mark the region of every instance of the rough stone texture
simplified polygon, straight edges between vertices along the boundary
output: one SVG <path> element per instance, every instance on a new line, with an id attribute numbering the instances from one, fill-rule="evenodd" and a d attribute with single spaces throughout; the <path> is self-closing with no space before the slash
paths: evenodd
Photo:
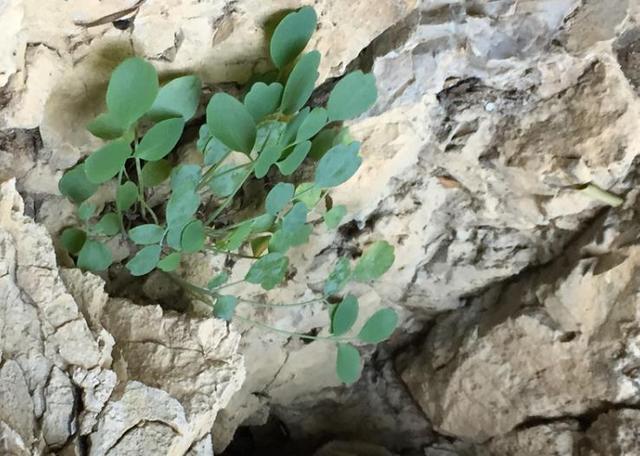
<path id="1" fill-rule="evenodd" d="M 244 377 L 243 361 L 237 350 L 239 335 L 229 330 L 223 322 L 165 313 L 157 306 L 141 307 L 124 300 L 108 299 L 99 277 L 76 270 L 58 270 L 52 242 L 45 228 L 24 215 L 23 203 L 13 180 L 0 184 L 0 448 L 3 454 L 28 455 L 59 451 L 91 455 L 172 454 L 212 455 L 211 443 L 206 441 L 217 413 L 240 386 Z M 78 436 L 90 436 L 90 453 L 78 452 L 77 443 Z"/>
<path id="2" fill-rule="evenodd" d="M 318 454 L 400 453 L 433 456 L 636 454 L 639 341 L 637 308 L 639 249 L 636 213 L 640 102 L 640 4 L 632 0 L 519 0 L 478 1 L 446 0 L 356 2 L 323 0 L 313 3 L 320 16 L 319 30 L 311 45 L 323 54 L 322 80 L 341 75 L 347 67 L 374 71 L 378 81 L 379 103 L 366 115 L 351 123 L 352 135 L 363 140 L 364 165 L 356 177 L 331 195 L 336 203 L 349 206 L 350 217 L 336 234 L 318 229 L 308 246 L 293 251 L 291 261 L 296 266 L 285 288 L 267 293 L 249 285 L 240 291 L 248 300 L 290 302 L 313 298 L 339 254 L 358 255 L 368 243 L 384 237 L 396 246 L 396 264 L 380 282 L 348 289 L 360 297 L 362 321 L 383 304 L 396 307 L 402 315 L 402 329 L 378 352 L 361 347 L 368 362 L 363 379 L 351 389 L 341 388 L 333 373 L 334 350 L 322 342 L 305 343 L 243 324 L 226 325 L 207 319 L 207 307 L 195 302 L 188 317 L 104 295 L 100 279 L 74 271 L 57 272 L 52 247 L 43 228 L 25 220 L 11 226 L 0 215 L 0 306 L 10 301 L 12 312 L 2 311 L 0 382 L 0 451 L 27 454 L 39 444 L 81 455 L 77 435 L 88 435 L 96 454 L 209 454 L 225 449 L 239 426 L 257 427 L 275 416 L 295 443 L 289 454 L 312 454 L 320 445 L 334 440 Z M 74 221 L 70 205 L 55 194 L 58 176 L 99 143 L 82 128 L 100 110 L 108 73 L 124 56 L 136 53 L 151 59 L 164 75 L 196 71 L 208 84 L 245 81 L 251 70 L 264 68 L 263 22 L 273 13 L 304 1 L 145 1 L 129 20 L 88 27 L 76 25 L 131 6 L 134 0 L 61 4 L 21 0 L 0 3 L 0 25 L 8 36 L 0 45 L 0 128 L 21 127 L 0 133 L 0 181 L 14 176 L 25 195 L 24 210 L 54 233 Z M 286 331 L 315 332 L 327 326 L 327 313 L 318 306 L 274 310 L 242 305 L 239 314 Z M 226 264 L 232 264 L 232 280 L 244 276 L 250 262 L 196 255 L 185 260 L 179 273 L 201 285 Z M 142 287 L 149 303 L 185 310 L 157 275 Z M 612 209 L 582 189 L 589 183 L 624 198 L 624 207 Z M 99 207 L 114 190 L 110 188 L 94 198 Z M 399 369 L 413 399 L 398 380 L 393 361 Z M 236 351 L 246 360 L 246 379 Z"/>

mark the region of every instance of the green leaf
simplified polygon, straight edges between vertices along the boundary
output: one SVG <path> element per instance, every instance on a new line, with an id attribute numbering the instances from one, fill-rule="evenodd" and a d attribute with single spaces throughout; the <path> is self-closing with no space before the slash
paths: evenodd
<path id="1" fill-rule="evenodd" d="M 280 171 L 284 176 L 288 176 L 294 173 L 302 163 L 306 157 L 311 147 L 311 141 L 305 141 L 300 143 L 295 146 L 293 152 L 283 161 L 276 163 Z"/>
<path id="2" fill-rule="evenodd" d="M 116 234 L 120 231 L 120 219 L 117 214 L 113 213 L 106 213 L 95 226 L 96 232 L 107 236 L 112 236 Z"/>
<path id="3" fill-rule="evenodd" d="M 180 252 L 173 252 L 158 262 L 157 267 L 161 270 L 165 272 L 170 272 L 176 270 L 180 264 L 181 256 Z"/>
<path id="4" fill-rule="evenodd" d="M 293 144 L 297 135 L 298 131 L 310 113 L 310 107 L 305 107 L 297 113 L 295 117 L 287 124 L 282 134 L 280 139 L 280 143 L 286 146 Z"/>
<path id="5" fill-rule="evenodd" d="M 95 204 L 91 203 L 92 202 L 85 201 L 78 207 L 77 211 L 79 219 L 85 221 L 89 220 L 95 213 L 97 208 Z"/>
<path id="6" fill-rule="evenodd" d="M 354 346 L 344 343 L 339 343 L 337 346 L 337 352 L 336 371 L 339 379 L 346 384 L 353 384 L 360 376 L 362 367 L 361 366 L 361 361 L 359 352 Z"/>
<path id="7" fill-rule="evenodd" d="M 149 63 L 138 57 L 133 57 L 125 60 L 113 71 L 109 83 L 106 96 L 106 102 L 110 115 L 119 120 L 121 125 L 127 128 L 149 110 L 153 104 L 158 92 L 158 78 L 155 68 Z"/>
<path id="8" fill-rule="evenodd" d="M 171 177 L 170 186 L 173 192 L 195 191 L 198 185 L 200 178 L 200 166 L 196 165 L 190 165 L 182 164 L 173 169 L 171 173 Z"/>
<path id="9" fill-rule="evenodd" d="M 164 120 L 159 122 L 155 125 L 146 133 L 137 147 L 134 156 L 149 161 L 155 161 L 163 158 L 170 153 L 177 144 L 182 134 L 184 127 L 184 120 L 181 117 Z"/>
<path id="10" fill-rule="evenodd" d="M 331 329 L 331 333 L 335 336 L 341 336 L 349 331 L 357 320 L 359 309 L 358 299 L 352 295 L 347 295 L 337 306 L 332 316 Z"/>
<path id="11" fill-rule="evenodd" d="M 327 111 L 321 107 L 317 107 L 312 110 L 306 118 L 305 118 L 297 132 L 296 138 L 296 142 L 304 141 L 311 138 L 320 132 L 327 122 Z"/>
<path id="12" fill-rule="evenodd" d="M 306 103 L 309 99 L 314 89 L 316 81 L 319 75 L 318 68 L 320 61 L 320 53 L 317 51 L 313 51 L 306 54 L 299 60 L 290 74 L 284 89 L 282 100 L 281 109 L 285 114 L 292 114 L 300 110 Z"/>
<path id="13" fill-rule="evenodd" d="M 227 239 L 224 248 L 229 251 L 233 251 L 241 247 L 252 231 L 252 223 L 244 223 L 236 228 Z"/>
<path id="14" fill-rule="evenodd" d="M 379 310 L 370 317 L 359 332 L 358 337 L 361 342 L 376 344 L 385 340 L 391 336 L 397 325 L 398 321 L 397 313 L 392 308 L 384 308 Z"/>
<path id="15" fill-rule="evenodd" d="M 142 169 L 142 177 L 145 187 L 151 187 L 159 185 L 167 179 L 171 173 L 172 167 L 169 161 L 164 160 L 155 161 L 146 163 Z"/>
<path id="16" fill-rule="evenodd" d="M 281 229 L 275 232 L 269 241 L 269 252 L 277 252 L 284 253 L 292 247 L 295 247 L 304 244 L 309 241 L 309 237 L 314 228 L 310 225 L 300 225 L 285 231 L 286 230 Z"/>
<path id="17" fill-rule="evenodd" d="M 131 154 L 131 149 L 129 145 L 125 140 L 120 139 L 107 144 L 90 155 L 85 162 L 85 172 L 88 180 L 96 184 L 105 182 L 114 177 L 124 165 L 126 160 Z"/>
<path id="18" fill-rule="evenodd" d="M 362 71 L 355 71 L 348 74 L 337 83 L 330 94 L 327 105 L 329 117 L 332 121 L 340 121 L 354 118 L 362 114 L 374 105 L 377 96 L 377 92 L 374 75 L 370 74 L 363 74 Z"/>
<path id="19" fill-rule="evenodd" d="M 213 310 L 213 315 L 217 318 L 219 318 L 226 321 L 230 321 L 233 317 L 235 313 L 235 309 L 237 305 L 238 300 L 235 296 L 227 295 L 220 295 L 216 300 Z"/>
<path id="20" fill-rule="evenodd" d="M 267 213 L 276 216 L 287 204 L 292 198 L 294 194 L 294 188 L 293 184 L 281 182 L 274 186 L 265 198 L 265 206 Z"/>
<path id="21" fill-rule="evenodd" d="M 205 148 L 204 153 L 204 165 L 211 166 L 217 164 L 227 156 L 231 150 L 221 142 L 215 137 L 211 136 Z"/>
<path id="22" fill-rule="evenodd" d="M 70 227 L 65 229 L 61 234 L 60 239 L 62 246 L 70 253 L 76 255 L 82 248 L 87 238 L 86 233 L 82 230 L 74 227 Z"/>
<path id="23" fill-rule="evenodd" d="M 335 128 L 328 128 L 318 133 L 312 141 L 312 147 L 309 156 L 315 160 L 319 160 L 330 149 L 335 145 L 334 141 L 338 135 L 341 129 Z"/>
<path id="24" fill-rule="evenodd" d="M 131 240 L 135 243 L 139 245 L 147 245 L 159 243 L 162 239 L 165 231 L 163 227 L 153 224 L 144 224 L 131 229 L 128 234 Z"/>
<path id="25" fill-rule="evenodd" d="M 224 272 L 221 272 L 215 276 L 208 282 L 207 287 L 209 290 L 213 290 L 218 288 L 228 281 L 229 277 L 228 273 L 223 271 Z"/>
<path id="26" fill-rule="evenodd" d="M 334 229 L 338 227 L 346 214 L 348 209 L 343 205 L 337 205 L 325 213 L 324 217 L 324 221 L 326 225 L 329 229 Z"/>
<path id="27" fill-rule="evenodd" d="M 273 164 L 277 162 L 281 155 L 283 150 L 281 146 L 277 144 L 266 146 L 262 153 L 258 157 L 255 163 L 254 172 L 257 178 L 261 179 L 267 174 L 270 168 Z"/>
<path id="28" fill-rule="evenodd" d="M 322 190 L 313 183 L 309 182 L 305 182 L 298 185 L 295 192 L 294 199 L 303 202 L 309 208 L 313 208 L 317 204 L 320 199 L 322 194 Z"/>
<path id="29" fill-rule="evenodd" d="M 300 226 L 305 224 L 308 212 L 308 210 L 305 204 L 301 202 L 298 202 L 291 208 L 283 218 L 282 228 L 285 232 L 294 230 Z"/>
<path id="30" fill-rule="evenodd" d="M 259 284 L 266 290 L 272 289 L 284 279 L 287 271 L 289 261 L 287 257 L 280 253 L 274 252 L 266 255 L 257 260 L 251 267 L 245 277 L 245 280 L 250 283 Z"/>
<path id="31" fill-rule="evenodd" d="M 275 219 L 274 215 L 266 214 L 261 215 L 254 218 L 251 224 L 251 229 L 252 233 L 257 233 L 267 231 L 269 231 L 272 226 Z"/>
<path id="32" fill-rule="evenodd" d="M 136 202 L 138 198 L 138 187 L 132 181 L 128 181 L 123 184 L 119 186 L 116 191 L 116 207 L 121 211 L 125 211 L 129 209 Z"/>
<path id="33" fill-rule="evenodd" d="M 182 232 L 185 226 L 189 223 L 190 219 L 187 219 L 179 224 L 169 227 L 166 237 L 166 244 L 175 250 L 180 251 L 182 248 L 181 244 L 181 240 Z"/>
<path id="34" fill-rule="evenodd" d="M 91 122 L 87 125 L 87 129 L 95 136 L 102 139 L 109 140 L 116 139 L 122 136 L 126 127 L 112 113 L 103 113 L 99 115 Z"/>
<path id="35" fill-rule="evenodd" d="M 268 115 L 274 113 L 280 105 L 283 89 L 281 84 L 276 82 L 268 85 L 262 82 L 257 82 L 252 86 L 250 90 L 246 95 L 244 100 L 244 104 L 252 116 L 256 123 L 259 122 Z"/>
<path id="36" fill-rule="evenodd" d="M 85 165 L 82 163 L 64 173 L 58 184 L 58 188 L 62 195 L 63 195 L 76 204 L 79 204 L 94 194 L 97 190 L 98 186 L 88 180 L 84 170 Z"/>
<path id="37" fill-rule="evenodd" d="M 269 120 L 261 123 L 257 130 L 256 143 L 254 147 L 255 152 L 259 152 L 269 145 L 276 144 L 284 144 L 281 140 L 283 133 L 290 126 L 284 122 L 275 120 Z"/>
<path id="38" fill-rule="evenodd" d="M 112 255 L 109 249 L 101 243 L 93 240 L 87 239 L 79 252 L 77 262 L 77 266 L 82 269 L 94 272 L 98 272 L 106 270 L 112 264 Z"/>
<path id="39" fill-rule="evenodd" d="M 253 118 L 245 106 L 233 97 L 224 93 L 218 93 L 212 97 L 207 107 L 206 113 L 207 117 L 207 124 L 213 136 L 217 137 L 220 141 L 231 149 L 249 154 L 253 148 L 256 138 L 256 126 Z"/>
<path id="40" fill-rule="evenodd" d="M 353 276 L 354 280 L 364 282 L 377 279 L 389 269 L 395 260 L 394 249 L 387 241 L 377 241 L 370 246 L 359 259 L 354 269 Z"/>
<path id="41" fill-rule="evenodd" d="M 153 270 L 160 261 L 161 249 L 161 245 L 151 245 L 145 247 L 139 251 L 137 253 L 132 259 L 127 262 L 126 266 L 127 268 L 133 276 L 141 276 L 147 274 Z"/>
<path id="42" fill-rule="evenodd" d="M 291 13 L 284 17 L 275 29 L 271 39 L 270 48 L 270 53 L 271 59 L 275 66 L 281 69 L 294 60 L 306 46 L 316 28 L 317 22 L 317 17 L 313 7 L 306 6 L 301 8 L 296 12 Z"/>
<path id="43" fill-rule="evenodd" d="M 334 295 L 343 289 L 349 281 L 351 274 L 349 259 L 342 257 L 337 262 L 324 285 L 323 293 L 327 296 Z"/>
<path id="44" fill-rule="evenodd" d="M 182 250 L 188 253 L 197 252 L 203 248 L 205 240 L 204 226 L 201 220 L 194 220 L 185 226 L 182 232 L 181 242 Z"/>
<path id="45" fill-rule="evenodd" d="M 338 145 L 329 150 L 319 161 L 315 171 L 315 183 L 320 187 L 324 188 L 337 186 L 345 182 L 355 174 L 363 161 L 358 154 L 360 144 L 357 142 L 347 145 Z"/>
<path id="46" fill-rule="evenodd" d="M 162 86 L 147 116 L 154 121 L 162 120 L 170 118 L 181 117 L 185 123 L 195 115 L 199 103 L 201 90 L 201 80 L 196 76 L 190 75 L 176 78 Z"/>
<path id="47" fill-rule="evenodd" d="M 198 194 L 193 191 L 186 190 L 181 192 L 173 192 L 167 205 L 166 214 L 168 227 L 179 229 L 177 242 L 179 247 L 182 229 L 188 222 L 196 212 L 200 204 L 200 198 Z M 175 244 L 170 243 L 170 245 L 175 248 Z"/>
<path id="48" fill-rule="evenodd" d="M 217 173 L 212 177 L 208 184 L 210 189 L 215 196 L 222 198 L 232 195 L 245 178 L 247 174 L 247 167 L 243 167 L 230 171 L 232 169 L 237 167 L 239 165 L 229 164 L 224 164 L 219 168 Z"/>

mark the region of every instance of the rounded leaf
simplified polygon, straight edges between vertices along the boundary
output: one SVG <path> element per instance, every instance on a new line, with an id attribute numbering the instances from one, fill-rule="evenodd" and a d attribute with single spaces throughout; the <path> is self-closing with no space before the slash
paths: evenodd
<path id="1" fill-rule="evenodd" d="M 251 267 L 245 277 L 247 282 L 261 285 L 264 289 L 269 290 L 273 288 L 283 280 L 286 274 L 289 262 L 287 257 L 280 253 L 274 252 L 266 255 L 257 260 Z"/>
<path id="2" fill-rule="evenodd" d="M 139 245 L 146 245 L 159 243 L 162 239 L 165 231 L 163 227 L 153 224 L 144 224 L 131 229 L 128 234 L 131 240 L 135 243 Z"/>
<path id="3" fill-rule="evenodd" d="M 84 201 L 78 208 L 77 211 L 79 219 L 85 221 L 89 220 L 95 213 L 97 209 L 96 205 L 88 201 Z"/>
<path id="4" fill-rule="evenodd" d="M 346 384 L 353 384 L 360 376 L 362 367 L 360 355 L 357 349 L 353 345 L 341 343 L 337 345 L 337 351 L 336 372 L 340 380 Z"/>
<path id="5" fill-rule="evenodd" d="M 309 6 L 301 7 L 297 12 L 290 13 L 282 19 L 275 29 L 270 42 L 270 52 L 271 60 L 277 68 L 282 68 L 294 60 L 306 46 L 317 26 L 317 16 L 313 8 Z"/>
<path id="6" fill-rule="evenodd" d="M 375 83 L 375 77 L 371 74 L 363 74 L 362 71 L 354 71 L 345 76 L 336 84 L 331 93 L 328 100 L 327 106 L 329 117 L 332 121 L 340 121 L 354 118 L 362 114 L 374 105 L 377 95 L 377 91 Z"/>
<path id="7" fill-rule="evenodd" d="M 306 103 L 309 99 L 314 89 L 316 81 L 319 75 L 318 68 L 320 61 L 320 53 L 317 51 L 313 51 L 306 54 L 299 60 L 290 74 L 284 89 L 282 100 L 281 109 L 285 114 L 292 114 L 300 110 Z"/>
<path id="8" fill-rule="evenodd" d="M 247 167 L 242 167 L 235 169 L 238 166 L 230 164 L 225 164 L 219 168 L 218 172 L 211 179 L 208 184 L 210 189 L 214 195 L 221 198 L 229 196 L 235 192 L 237 188 L 244 180 L 247 175 Z"/>
<path id="9" fill-rule="evenodd" d="M 331 324 L 331 333 L 335 336 L 340 336 L 348 332 L 352 327 L 356 321 L 358 316 L 359 306 L 357 298 L 352 295 L 347 295 L 337 306 L 337 307 L 333 313 Z"/>
<path id="10" fill-rule="evenodd" d="M 159 262 L 161 253 L 161 245 L 150 245 L 140 250 L 132 259 L 127 262 L 126 266 L 127 268 L 133 276 L 142 276 L 152 271 Z"/>
<path id="11" fill-rule="evenodd" d="M 213 290 L 219 287 L 228 281 L 229 277 L 228 273 L 224 272 L 221 272 L 215 276 L 208 282 L 207 287 L 209 290 Z"/>
<path id="12" fill-rule="evenodd" d="M 120 231 L 120 219 L 117 214 L 113 213 L 108 213 L 103 216 L 95 226 L 95 230 L 99 233 L 108 236 L 112 236 L 116 234 Z"/>
<path id="13" fill-rule="evenodd" d="M 127 159 L 131 154 L 131 149 L 128 143 L 124 140 L 120 139 L 107 144 L 90 155 L 85 162 L 85 172 L 89 181 L 98 184 L 105 182 L 114 177 L 124 165 Z"/>
<path id="14" fill-rule="evenodd" d="M 287 158 L 282 161 L 277 163 L 277 165 L 280 171 L 284 176 L 288 176 L 294 173 L 302 163 L 311 149 L 311 141 L 305 141 L 300 143 L 295 146 L 293 151 Z"/>
<path id="15" fill-rule="evenodd" d="M 343 205 L 337 205 L 325 213 L 324 217 L 324 221 L 326 225 L 329 229 L 334 229 L 338 227 L 346 214 L 348 209 Z"/>
<path id="16" fill-rule="evenodd" d="M 158 263 L 157 267 L 161 270 L 166 272 L 170 272 L 176 270 L 180 263 L 181 256 L 179 252 L 173 252 L 162 259 Z"/>
<path id="17" fill-rule="evenodd" d="M 136 121 L 150 109 L 158 93 L 159 82 L 155 68 L 149 63 L 139 57 L 133 57 L 125 60 L 115 68 L 111 76 L 108 86 L 106 97 L 106 102 L 110 115 L 119 121 L 126 128 Z"/>
<path id="18" fill-rule="evenodd" d="M 174 234 L 177 236 L 178 245 L 180 242 L 182 229 L 196 212 L 200 204 L 200 198 L 198 194 L 190 190 L 179 192 L 174 191 L 169 199 L 166 210 L 167 224 L 170 228 L 179 228 L 179 232 Z M 170 244 L 171 246 L 175 248 L 175 244 Z"/>
<path id="19" fill-rule="evenodd" d="M 274 186 L 268 194 L 265 201 L 265 206 L 267 213 L 276 216 L 288 203 L 292 198 L 294 194 L 294 188 L 293 184 L 281 182 Z"/>
<path id="20" fill-rule="evenodd" d="M 256 127 L 254 119 L 245 106 L 235 98 L 225 93 L 218 93 L 211 98 L 206 110 L 207 122 L 210 132 L 224 144 L 231 149 L 249 154 L 254 146 L 256 138 Z"/>
<path id="21" fill-rule="evenodd" d="M 294 199 L 303 202 L 309 208 L 313 208 L 317 204 L 320 199 L 322 195 L 322 190 L 313 183 L 309 182 L 305 182 L 298 185 L 295 192 Z"/>
<path id="22" fill-rule="evenodd" d="M 147 116 L 153 120 L 162 120 L 172 118 L 181 117 L 185 123 L 192 118 L 196 113 L 200 98 L 201 90 L 201 81 L 197 76 L 191 75 L 179 77 L 172 80 L 161 87 L 155 100 Z"/>
<path id="23" fill-rule="evenodd" d="M 145 187 L 151 187 L 159 185 L 167 179 L 171 173 L 172 167 L 170 163 L 166 160 L 155 161 L 146 163 L 142 169 L 142 179 Z"/>
<path id="24" fill-rule="evenodd" d="M 353 176 L 361 165 L 362 160 L 358 154 L 360 144 L 357 141 L 348 145 L 341 144 L 333 147 L 320 159 L 315 171 L 315 183 L 320 187 L 325 188 L 337 186 L 345 182 Z"/>
<path id="25" fill-rule="evenodd" d="M 82 248 L 87 238 L 86 233 L 82 230 L 74 227 L 70 227 L 65 229 L 61 234 L 60 238 L 62 246 L 70 253 L 76 255 Z"/>
<path id="26" fill-rule="evenodd" d="M 360 331 L 357 338 L 362 342 L 376 344 L 389 338 L 397 326 L 398 320 L 397 312 L 390 308 L 384 308 L 379 310 L 370 317 Z"/>
<path id="27" fill-rule="evenodd" d="M 244 100 L 244 104 L 256 122 L 258 122 L 268 115 L 274 113 L 280 105 L 283 89 L 282 84 L 276 82 L 268 85 L 262 82 L 257 82 L 252 86 L 250 90 L 246 95 Z"/>
<path id="28" fill-rule="evenodd" d="M 230 321 L 233 317 L 235 313 L 235 309 L 237 305 L 238 300 L 235 296 L 227 295 L 220 295 L 216 300 L 213 310 L 213 315 L 217 318 L 219 318 L 226 321 Z"/>
<path id="29" fill-rule="evenodd" d="M 63 195 L 76 204 L 80 204 L 94 194 L 97 190 L 98 186 L 92 182 L 88 180 L 84 169 L 85 165 L 82 163 L 64 173 L 58 184 L 58 188 Z"/>
<path id="30" fill-rule="evenodd" d="M 134 156 L 149 161 L 154 161 L 162 159 L 171 152 L 178 142 L 182 134 L 184 127 L 184 120 L 180 117 L 161 121 L 155 125 L 146 133 L 137 147 Z"/>
<path id="31" fill-rule="evenodd" d="M 80 269 L 96 272 L 104 271 L 112 264 L 112 255 L 110 251 L 106 246 L 99 242 L 88 239 L 84 244 L 78 254 L 77 265 Z"/>
<path id="32" fill-rule="evenodd" d="M 359 259 L 354 269 L 353 274 L 354 280 L 364 282 L 377 279 L 389 269 L 395 260 L 394 249 L 387 241 L 377 241 L 370 246 Z"/>
<path id="33" fill-rule="evenodd" d="M 116 204 L 117 208 L 121 211 L 126 211 L 137 201 L 138 197 L 138 187 L 132 181 L 128 181 L 118 187 L 116 191 Z"/>
<path id="34" fill-rule="evenodd" d="M 321 107 L 317 107 L 310 111 L 309 115 L 304 120 L 297 131 L 296 140 L 298 142 L 304 141 L 311 138 L 320 132 L 327 122 L 327 111 Z"/>
<path id="35" fill-rule="evenodd" d="M 182 250 L 188 253 L 197 252 L 203 248 L 205 240 L 204 226 L 201 220 L 194 220 L 185 226 L 182 232 L 181 241 Z"/>
<path id="36" fill-rule="evenodd" d="M 323 293 L 327 296 L 334 295 L 344 288 L 350 279 L 351 273 L 349 258 L 341 257 L 336 264 L 326 281 L 324 286 Z"/>
<path id="37" fill-rule="evenodd" d="M 99 115 L 91 122 L 87 126 L 87 128 L 93 135 L 102 139 L 109 140 L 116 139 L 122 136 L 127 125 L 123 125 L 120 119 L 108 112 Z"/>

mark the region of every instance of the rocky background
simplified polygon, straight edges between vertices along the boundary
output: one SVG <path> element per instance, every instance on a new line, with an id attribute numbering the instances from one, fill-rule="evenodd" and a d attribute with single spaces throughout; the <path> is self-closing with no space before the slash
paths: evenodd
<path id="1" fill-rule="evenodd" d="M 130 455 L 503 456 L 640 455 L 640 224 L 638 209 L 640 146 L 640 3 L 636 0 L 189 0 L 86 0 L 80 1 L 0 0 L 0 305 L 0 455 Z M 55 244 L 58 232 L 75 221 L 72 208 L 56 191 L 59 176 L 99 144 L 83 127 L 103 108 L 103 95 L 110 72 L 127 54 L 146 56 L 166 77 L 185 72 L 200 74 L 210 91 L 235 89 L 266 62 L 263 26 L 275 12 L 312 3 L 319 15 L 319 27 L 311 45 L 323 54 L 319 100 L 346 70 L 358 68 L 375 73 L 380 95 L 376 107 L 351 125 L 354 136 L 363 140 L 364 164 L 357 176 L 334 193 L 334 201 L 348 205 L 352 218 L 337 233 L 317 232 L 309 245 L 294 252 L 296 270 L 284 288 L 268 295 L 272 300 L 303 300 L 318 289 L 339 252 L 357 252 L 372 240 L 383 238 L 396 245 L 396 264 L 374 287 L 357 285 L 365 318 L 382 305 L 395 306 L 403 320 L 392 340 L 375 350 L 362 347 L 367 361 L 361 381 L 349 388 L 342 387 L 333 373 L 334 351 L 321 341 L 310 343 L 208 318 L 198 307 L 182 308 L 175 289 L 152 274 L 143 284 L 130 282 L 113 272 L 101 278 L 75 270 Z M 314 333 L 327 324 L 324 311 L 310 307 L 293 311 L 263 310 L 246 315 L 286 330 Z M 204 283 L 226 259 L 195 254 L 182 265 L 182 274 Z M 232 272 L 242 277 L 249 264 L 237 261 Z M 188 160 L 194 144 L 184 144 L 179 153 Z M 112 247 L 126 257 L 126 244 L 116 242 Z M 262 298 L 259 288 L 243 290 Z"/>

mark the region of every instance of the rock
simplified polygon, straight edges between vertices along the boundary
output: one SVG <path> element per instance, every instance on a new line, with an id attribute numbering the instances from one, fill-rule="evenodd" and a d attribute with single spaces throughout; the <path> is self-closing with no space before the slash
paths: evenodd
<path id="1" fill-rule="evenodd" d="M 316 456 L 393 456 L 393 454 L 381 447 L 360 442 L 348 442 L 336 441 L 325 445 L 313 455 Z"/>
<path id="2" fill-rule="evenodd" d="M 20 0 L 0 9 L 0 24 L 8 23 L 4 30 L 18 30 L 3 46 L 0 64 L 0 85 L 9 96 L 0 118 L 0 128 L 40 128 L 45 145 L 53 154 L 49 164 L 54 170 L 68 168 L 100 143 L 83 128 L 102 108 L 105 85 L 111 70 L 126 56 L 136 54 L 151 60 L 164 75 L 190 71 L 199 74 L 207 84 L 232 81 L 246 82 L 254 71 L 263 71 L 268 68 L 264 28 L 270 18 L 286 9 L 299 7 L 301 2 L 290 0 L 272 4 L 254 0 L 232 1 L 213 1 L 185 5 L 175 0 L 164 0 L 160 2 L 138 2 L 134 0 L 123 0 L 102 4 L 43 6 L 34 0 Z M 323 54 L 320 81 L 343 73 L 346 67 L 371 40 L 415 8 L 416 0 L 386 1 L 377 2 L 374 8 L 367 2 L 346 3 L 336 0 L 324 0 L 314 5 L 319 17 L 318 32 L 309 45 Z M 122 11 L 128 11 L 117 28 L 110 19 L 95 25 L 102 18 Z"/>
<path id="3" fill-rule="evenodd" d="M 51 241 L 45 229 L 23 215 L 23 202 L 15 189 L 15 180 L 0 183 L 0 325 L 2 336 L 0 347 L 3 363 L 0 371 L 5 378 L 1 383 L 3 388 L 1 404 L 9 407 L 2 417 L 4 433 L 11 448 L 23 448 L 28 452 L 41 446 L 38 440 L 40 427 L 43 435 L 42 444 L 57 448 L 63 446 L 75 431 L 75 398 L 67 370 L 101 368 L 101 357 L 97 339 L 93 336 L 76 303 L 65 287 L 58 271 Z"/>
<path id="4" fill-rule="evenodd" d="M 637 438 L 640 426 L 640 411 L 633 409 L 623 409 L 619 410 L 612 410 L 607 413 L 600 415 L 587 431 L 579 446 L 581 453 L 588 456 L 593 456 L 607 454 L 614 456 L 631 456 L 640 452 L 640 443 Z"/>
<path id="5" fill-rule="evenodd" d="M 583 415 L 610 403 L 623 404 L 634 401 L 638 391 L 637 355 L 636 306 L 637 273 L 640 266 L 640 247 L 636 245 L 617 246 L 636 231 L 632 208 L 601 219 L 572 244 L 563 257 L 507 286 L 497 288 L 465 310 L 465 318 L 451 314 L 439 320 L 431 331 L 416 360 L 404 370 L 403 378 L 437 430 L 479 442 L 505 434 L 537 417 L 554 418 Z"/>
<path id="6" fill-rule="evenodd" d="M 506 455 L 515 454 L 523 456 L 579 456 L 577 449 L 581 434 L 579 430 L 579 423 L 571 420 L 539 425 L 513 432 L 503 437 L 492 440 L 483 451 L 489 455 Z M 601 454 L 612 454 L 605 452 Z"/>

